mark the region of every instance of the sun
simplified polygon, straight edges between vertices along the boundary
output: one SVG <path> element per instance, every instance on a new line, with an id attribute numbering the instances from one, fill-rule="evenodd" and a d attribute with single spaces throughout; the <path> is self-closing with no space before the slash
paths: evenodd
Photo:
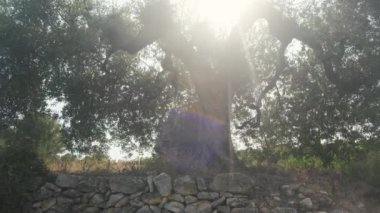
<path id="1" fill-rule="evenodd" d="M 241 15 L 244 11 L 252 2 L 252 0 L 171 0 L 172 4 L 181 5 L 180 9 L 184 10 L 189 19 L 195 20 L 199 22 L 205 22 L 214 28 L 218 30 L 227 31 L 237 24 Z"/>

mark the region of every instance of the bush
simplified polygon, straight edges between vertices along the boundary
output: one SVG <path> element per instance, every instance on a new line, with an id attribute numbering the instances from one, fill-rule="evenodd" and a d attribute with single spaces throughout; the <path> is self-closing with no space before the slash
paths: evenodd
<path id="1" fill-rule="evenodd" d="M 377 187 L 380 187 L 380 151 L 376 151 L 378 152 L 371 152 L 367 154 L 367 155 L 363 160 L 359 161 L 352 162 L 345 167 L 344 171 L 347 176 L 352 178 L 364 180 L 368 182 L 370 184 Z"/>
<path id="2" fill-rule="evenodd" d="M 323 167 L 323 162 L 320 158 L 313 156 L 309 156 L 295 157 L 292 155 L 291 155 L 285 159 L 279 161 L 278 164 L 280 166 L 285 168 L 308 169 L 322 169 Z"/>
<path id="3" fill-rule="evenodd" d="M 5 213 L 13 213 L 22 211 L 22 207 L 26 204 L 28 192 L 35 190 L 31 187 L 36 185 L 34 181 L 36 177 L 41 177 L 47 174 L 43 164 L 37 156 L 35 152 L 27 146 L 10 146 L 0 150 L 0 212 Z"/>

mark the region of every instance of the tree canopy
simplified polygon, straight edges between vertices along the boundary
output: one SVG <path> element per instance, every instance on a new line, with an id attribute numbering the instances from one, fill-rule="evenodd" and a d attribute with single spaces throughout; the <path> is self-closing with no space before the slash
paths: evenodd
<path id="1" fill-rule="evenodd" d="M 207 111 L 217 112 L 221 103 L 209 98 L 233 90 L 232 94 L 225 98 L 233 105 L 220 110 L 231 110 L 234 134 L 252 148 L 258 143 L 271 150 L 279 144 L 299 149 L 301 154 L 323 156 L 326 164 L 335 157 L 344 158 L 345 153 L 354 150 L 369 150 L 379 146 L 379 106 L 380 4 L 375 0 L 344 1 L 340 0 L 316 1 L 253 1 L 251 6 L 243 13 L 240 21 L 227 34 L 219 35 L 206 23 L 186 22 L 186 13 L 176 14 L 176 6 L 167 1 L 146 1 L 130 2 L 119 8 L 113 8 L 95 1 L 60 1 L 56 0 L 38 1 L 15 0 L 0 2 L 0 132 L 16 128 L 18 122 L 36 113 L 48 113 L 47 100 L 55 99 L 65 103 L 60 119 L 64 120 L 61 129 L 67 148 L 89 152 L 94 141 L 102 143 L 111 140 L 118 140 L 126 146 L 133 141 L 149 147 L 154 144 L 169 110 L 199 102 L 198 108 L 212 107 Z M 211 95 L 203 91 L 215 91 Z"/>

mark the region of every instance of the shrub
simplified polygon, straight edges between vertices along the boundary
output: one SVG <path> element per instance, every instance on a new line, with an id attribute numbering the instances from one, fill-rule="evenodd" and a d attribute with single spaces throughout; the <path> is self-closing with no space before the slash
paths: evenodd
<path id="1" fill-rule="evenodd" d="M 279 166 L 287 168 L 306 169 L 322 169 L 323 167 L 323 162 L 320 158 L 313 156 L 309 156 L 295 157 L 292 155 L 290 155 L 290 156 L 284 159 L 279 161 L 278 164 Z"/>
<path id="2" fill-rule="evenodd" d="M 35 185 L 35 177 L 39 177 L 43 176 L 47 173 L 42 162 L 40 161 L 35 152 L 27 146 L 10 146 L 0 150 L 0 212 L 7 213 L 21 212 L 23 206 L 25 206 L 27 199 L 27 193 L 34 189 L 30 187 Z"/>
<path id="3" fill-rule="evenodd" d="M 368 183 L 377 187 L 379 187 L 380 185 L 380 151 L 375 152 L 375 151 L 368 153 L 366 157 L 362 160 L 349 163 L 344 169 L 344 171 L 348 177 L 364 180 L 368 182 Z"/>

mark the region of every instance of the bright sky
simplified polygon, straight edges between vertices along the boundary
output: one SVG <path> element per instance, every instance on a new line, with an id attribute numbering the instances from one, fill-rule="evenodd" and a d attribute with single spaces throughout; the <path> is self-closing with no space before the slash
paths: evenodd
<path id="1" fill-rule="evenodd" d="M 250 4 L 253 0 L 171 0 L 172 5 L 179 5 L 178 8 L 187 15 L 192 17 L 185 17 L 197 21 L 205 22 L 211 25 L 212 28 L 223 31 L 227 31 L 231 29 L 238 21 L 242 13 Z"/>

